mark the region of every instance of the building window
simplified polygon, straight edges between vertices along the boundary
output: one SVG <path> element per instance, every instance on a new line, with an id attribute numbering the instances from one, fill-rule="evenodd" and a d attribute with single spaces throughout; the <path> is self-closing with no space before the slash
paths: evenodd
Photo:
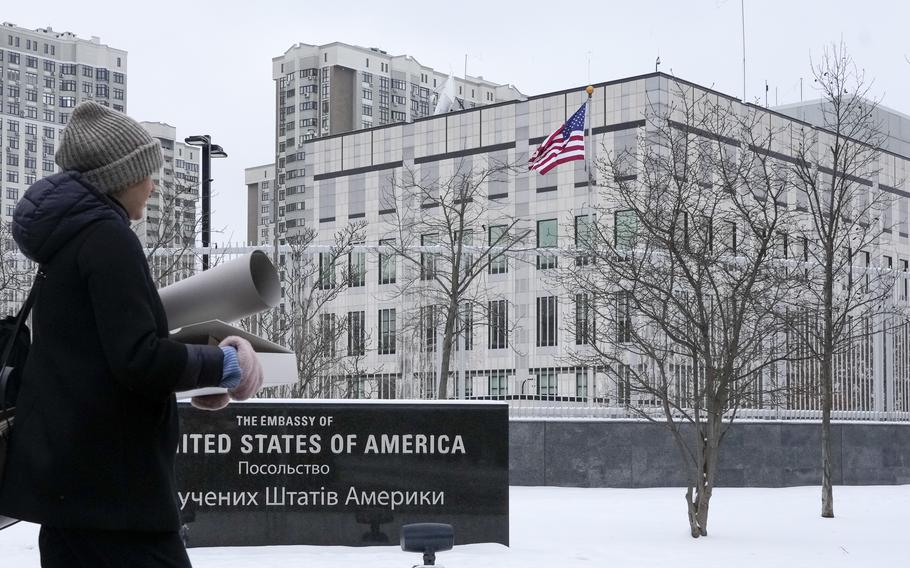
<path id="1" fill-rule="evenodd" d="M 381 309 L 378 314 L 379 324 L 379 346 L 378 350 L 379 354 L 396 354 L 396 311 L 393 307 L 392 309 Z"/>
<path id="2" fill-rule="evenodd" d="M 537 346 L 541 347 L 548 346 L 556 346 L 558 343 L 557 327 L 558 316 L 557 296 L 537 297 Z"/>
<path id="3" fill-rule="evenodd" d="M 614 212 L 614 240 L 616 249 L 628 251 L 634 246 L 634 240 L 638 229 L 638 225 L 636 213 L 632 210 L 622 210 Z"/>
<path id="4" fill-rule="evenodd" d="M 627 291 L 621 291 L 616 294 L 617 324 L 617 343 L 630 343 L 632 339 L 632 301 L 631 294 Z"/>
<path id="5" fill-rule="evenodd" d="M 420 321 L 421 349 L 427 352 L 436 352 L 436 346 L 437 310 L 435 306 L 421 306 L 419 316 Z"/>
<path id="6" fill-rule="evenodd" d="M 37 57 L 26 56 L 26 66 L 30 68 L 37 68 L 38 61 Z"/>
<path id="7" fill-rule="evenodd" d="M 365 354 L 365 329 L 364 327 L 365 311 L 355 311 L 347 313 L 347 321 L 348 327 L 347 332 L 347 356 L 361 356 Z"/>
<path id="8" fill-rule="evenodd" d="M 348 253 L 348 269 L 349 285 L 352 287 L 362 287 L 365 285 L 366 275 L 366 256 L 365 252 L 355 252 L 353 251 Z"/>
<path id="9" fill-rule="evenodd" d="M 97 81 L 109 81 L 109 72 L 107 69 L 99 68 L 96 69 L 96 73 L 95 77 Z"/>
<path id="10" fill-rule="evenodd" d="M 594 313 L 590 295 L 586 293 L 575 294 L 575 344 L 578 345 L 594 344 Z"/>
<path id="11" fill-rule="evenodd" d="M 379 257 L 379 284 L 391 284 L 396 282 L 396 262 L 395 255 L 391 253 L 380 252 Z M 388 246 L 394 244 L 394 239 L 384 239 L 379 241 L 379 244 Z"/>
<path id="12" fill-rule="evenodd" d="M 108 85 L 104 84 L 96 84 L 96 96 L 101 97 L 107 98 L 109 95 L 109 89 Z"/>
<path id="13" fill-rule="evenodd" d="M 591 249 L 591 238 L 590 215 L 581 215 L 575 217 L 575 245 L 576 251 L 575 262 L 576 266 L 583 266 L 590 263 L 591 257 L 589 253 Z"/>
<path id="14" fill-rule="evenodd" d="M 553 369 L 540 369 L 537 374 L 537 396 L 557 396 L 557 372 Z"/>
<path id="15" fill-rule="evenodd" d="M 94 68 L 84 65 L 82 67 L 82 73 L 83 77 L 94 78 Z"/>
<path id="16" fill-rule="evenodd" d="M 33 135 L 33 136 L 37 135 L 37 125 L 32 123 L 26 123 L 25 126 L 25 134 L 28 135 Z"/>
<path id="17" fill-rule="evenodd" d="M 487 271 L 491 274 L 503 274 L 508 272 L 508 260 L 505 254 L 496 255 L 492 248 L 502 247 L 507 245 L 506 237 L 507 225 L 495 225 L 488 228 L 488 246 L 491 247 L 491 258 Z"/>
<path id="18" fill-rule="evenodd" d="M 60 100 L 60 106 L 63 108 L 70 108 L 75 106 L 75 97 L 69 96 L 61 96 L 59 100 Z"/>
<path id="19" fill-rule="evenodd" d="M 432 252 L 426 252 L 422 251 L 420 254 L 420 280 L 433 280 L 436 276 L 436 261 L 437 254 Z M 426 247 L 436 245 L 436 235 L 421 235 L 421 246 Z"/>
<path id="20" fill-rule="evenodd" d="M 370 105 L 362 105 L 362 115 L 365 116 L 372 116 L 372 106 Z"/>
<path id="21" fill-rule="evenodd" d="M 44 71 L 49 72 L 53 73 L 54 72 L 56 67 L 56 63 L 53 61 L 44 60 Z"/>
<path id="22" fill-rule="evenodd" d="M 456 349 L 461 348 L 468 351 L 473 349 L 474 335 L 474 313 L 473 304 L 466 302 L 461 305 L 459 310 L 460 326 L 460 333 L 461 341 L 456 341 Z"/>
<path id="23" fill-rule="evenodd" d="M 336 324 L 335 315 L 331 313 L 324 313 L 319 315 L 319 330 L 322 346 L 327 352 L 327 357 L 335 357 L 336 353 Z M 268 230 L 263 229 L 264 233 Z"/>
<path id="24" fill-rule="evenodd" d="M 901 278 L 902 282 L 901 293 L 901 301 L 907 301 L 909 296 L 908 295 L 909 290 L 908 289 L 908 279 L 910 279 L 910 274 L 907 273 L 910 272 L 910 263 L 908 260 L 900 259 L 901 266 L 901 270 L 903 273 Z"/>
<path id="25" fill-rule="evenodd" d="M 488 328 L 488 349 L 504 349 L 508 347 L 508 305 L 506 300 L 496 300 L 488 302 L 488 315 L 489 319 Z"/>
<path id="26" fill-rule="evenodd" d="M 558 226 L 556 218 L 555 219 L 542 220 L 537 222 L 537 249 L 550 248 L 555 248 L 558 244 Z M 537 259 L 537 268 L 542 270 L 556 268 L 557 266 L 557 256 L 554 254 L 538 254 Z"/>
<path id="27" fill-rule="evenodd" d="M 115 88 L 114 90 L 113 88 L 113 98 L 116 100 L 123 100 L 124 98 L 124 93 L 123 89 L 119 89 Z"/>
<path id="28" fill-rule="evenodd" d="M 56 99 L 54 94 L 52 93 L 43 93 L 43 103 L 46 105 L 54 105 Z"/>
<path id="29" fill-rule="evenodd" d="M 507 389 L 507 377 L 505 371 L 492 371 L 488 377 L 488 391 L 490 396 L 504 396 L 508 394 Z"/>
<path id="30" fill-rule="evenodd" d="M 116 84 L 123 84 L 124 82 L 124 76 L 122 73 L 114 72 L 113 75 L 113 82 Z"/>
<path id="31" fill-rule="evenodd" d="M 628 407 L 631 403 L 631 369 L 629 365 L 625 364 L 620 364 L 618 371 L 617 383 L 618 391 L 618 402 Z"/>
<path id="32" fill-rule="evenodd" d="M 319 253 L 319 274 L 317 284 L 318 289 L 331 289 L 335 287 L 335 267 L 331 253 Z"/>
<path id="33" fill-rule="evenodd" d="M 588 374 L 587 369 L 577 369 L 575 373 L 576 383 L 576 397 L 581 398 L 588 398 Z"/>

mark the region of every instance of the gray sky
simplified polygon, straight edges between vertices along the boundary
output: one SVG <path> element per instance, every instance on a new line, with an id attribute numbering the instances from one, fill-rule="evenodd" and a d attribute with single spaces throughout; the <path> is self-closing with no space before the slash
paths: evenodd
<path id="1" fill-rule="evenodd" d="M 516 85 L 524 94 L 532 95 L 651 72 L 658 54 L 662 60 L 661 70 L 735 96 L 743 96 L 741 0 L 638 0 L 577 2 L 478 0 L 441 1 L 359 0 L 311 1 L 236 0 L 119 2 L 45 0 L 40 2 L 3 2 L 0 19 L 31 29 L 48 26 L 84 37 L 99 36 L 104 44 L 129 51 L 128 111 L 135 119 L 166 122 L 177 127 L 179 137 L 206 132 L 229 153 L 229 158 L 213 161 L 213 229 L 226 228 L 212 240 L 240 242 L 246 238 L 244 168 L 273 161 L 274 105 L 271 59 L 298 42 L 317 44 L 340 41 L 414 56 L 423 64 L 462 75 L 467 53 L 469 74 Z M 810 55 L 819 55 L 825 46 L 842 38 L 885 105 L 910 114 L 910 42 L 906 28 L 910 7 L 903 1 L 745 0 L 747 100 L 764 100 L 767 79 L 770 105 L 800 101 L 800 77 L 804 77 L 803 98 L 815 98 L 810 71 Z"/>

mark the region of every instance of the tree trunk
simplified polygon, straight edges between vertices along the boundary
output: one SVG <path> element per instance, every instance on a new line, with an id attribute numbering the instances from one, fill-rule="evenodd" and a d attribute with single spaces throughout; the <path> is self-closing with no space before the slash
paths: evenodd
<path id="1" fill-rule="evenodd" d="M 452 349 L 454 343 L 455 327 L 456 320 L 458 313 L 458 303 L 454 301 L 450 301 L 447 308 L 445 328 L 443 338 L 442 353 L 440 369 L 439 389 L 436 395 L 438 399 L 447 399 L 447 388 Z"/>
<path id="2" fill-rule="evenodd" d="M 822 450 L 822 504 L 821 517 L 826 518 L 834 518 L 831 453 L 831 415 L 833 404 L 833 371 L 834 349 L 833 296 L 834 282 L 830 267 L 831 263 L 828 263 L 828 270 L 826 274 L 824 296 L 824 338 L 822 368 L 822 426 L 821 430 Z"/>

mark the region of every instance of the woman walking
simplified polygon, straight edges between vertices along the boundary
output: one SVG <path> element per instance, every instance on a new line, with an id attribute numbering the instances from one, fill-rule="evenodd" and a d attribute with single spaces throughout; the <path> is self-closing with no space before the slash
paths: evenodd
<path id="1" fill-rule="evenodd" d="M 42 266 L 32 317 L 33 342 L 18 391 L 17 414 L 5 475 L 0 484 L 0 514 L 41 524 L 39 543 L 43 567 L 185 567 L 191 565 L 178 535 L 179 523 L 175 495 L 174 461 L 178 437 L 177 409 L 174 393 L 203 386 L 226 386 L 234 399 L 250 398 L 261 385 L 261 370 L 250 345 L 240 338 L 228 338 L 221 347 L 185 345 L 168 339 L 168 324 L 139 241 L 129 223 L 143 218 L 146 201 L 155 189 L 151 176 L 163 163 L 159 144 L 133 119 L 90 101 L 75 108 L 55 158 L 62 171 L 36 182 L 16 207 L 12 234 L 23 253 Z M 216 409 L 228 403 L 228 395 L 213 395 L 193 401 L 199 406 Z"/>

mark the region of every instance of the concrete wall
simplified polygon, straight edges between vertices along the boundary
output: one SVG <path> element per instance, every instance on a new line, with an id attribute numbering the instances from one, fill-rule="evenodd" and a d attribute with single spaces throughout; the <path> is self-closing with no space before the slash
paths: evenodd
<path id="1" fill-rule="evenodd" d="M 679 452 L 668 430 L 657 424 L 627 421 L 514 421 L 510 422 L 510 485 L 593 487 L 628 487 L 685 486 L 685 477 Z M 821 484 L 820 425 L 793 423 L 736 423 L 729 431 L 721 446 L 718 486 L 749 487 L 777 487 Z M 910 424 L 867 424 L 846 423 L 832 425 L 834 482 L 839 485 L 910 484 Z"/>

